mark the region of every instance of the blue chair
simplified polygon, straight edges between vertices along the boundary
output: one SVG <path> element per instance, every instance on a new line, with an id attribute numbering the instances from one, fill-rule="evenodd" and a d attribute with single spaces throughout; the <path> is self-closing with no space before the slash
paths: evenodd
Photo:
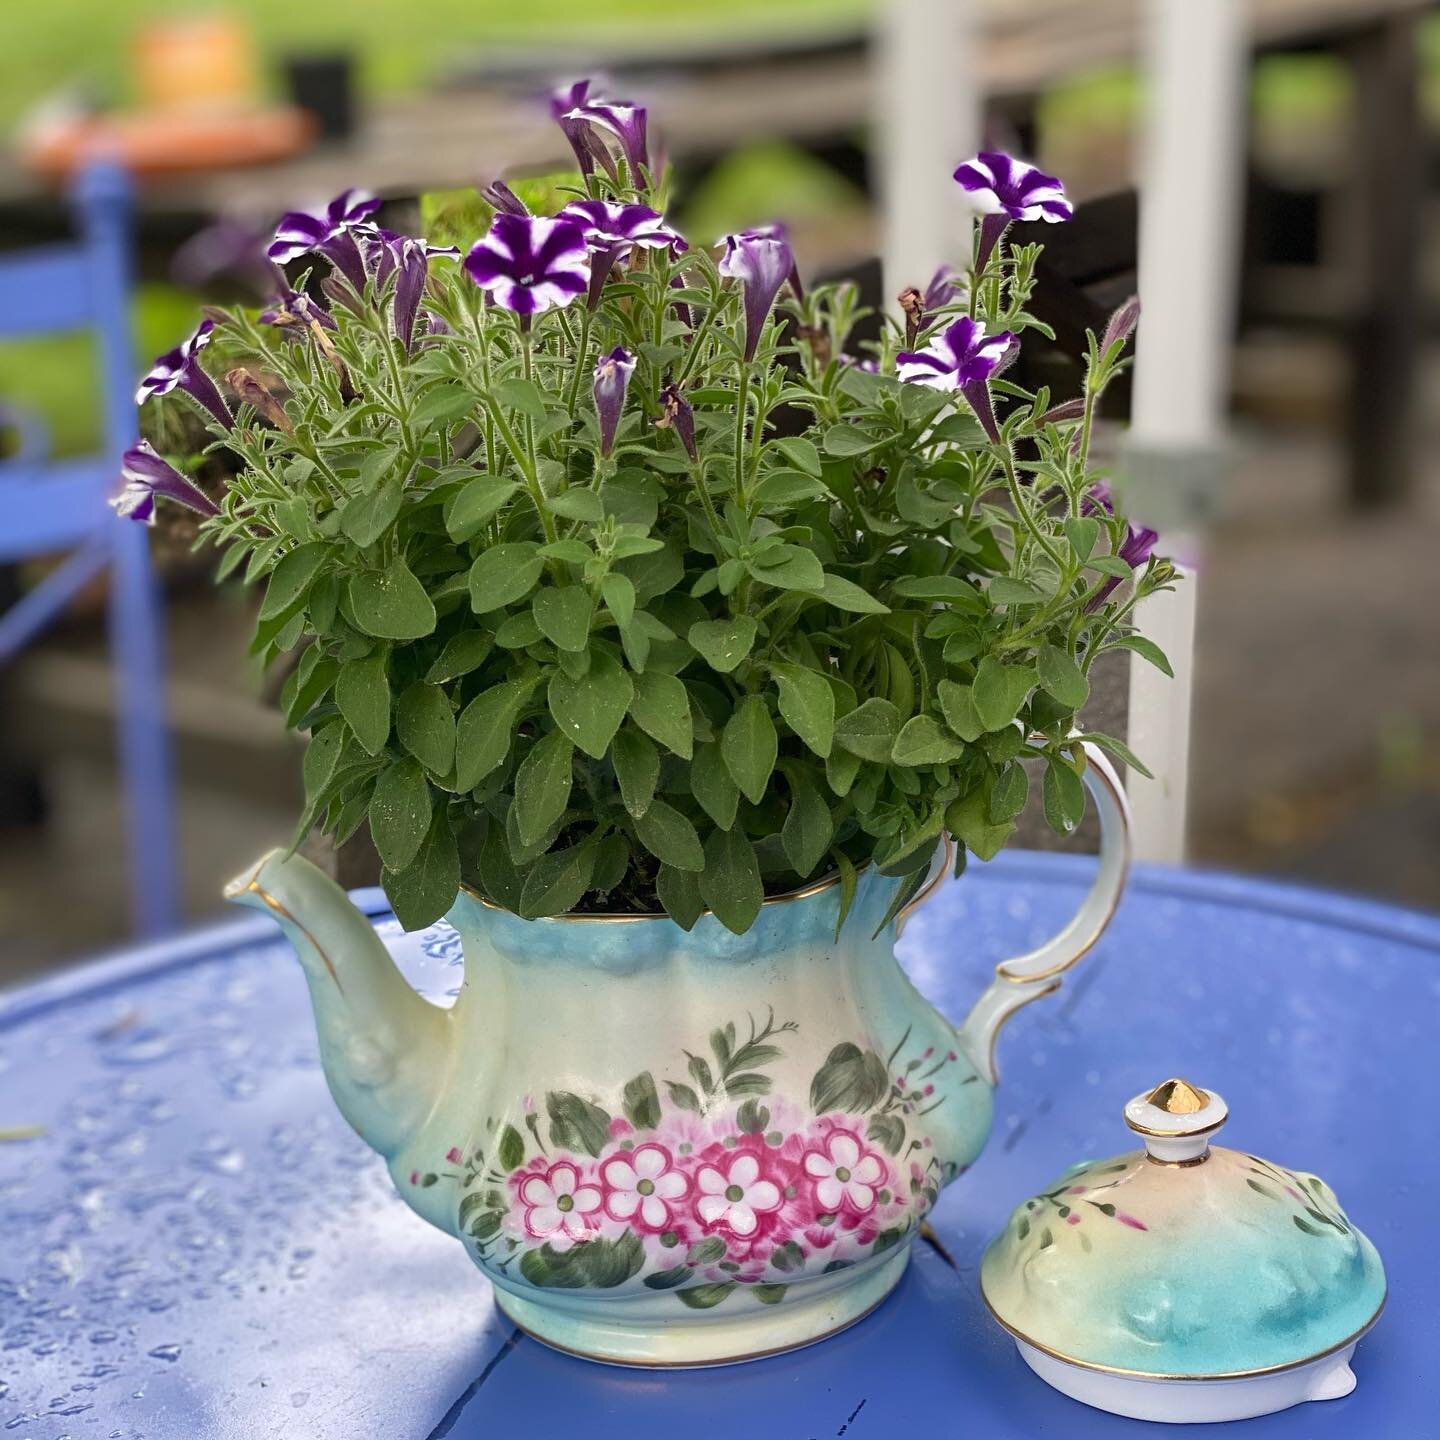
<path id="1" fill-rule="evenodd" d="M 159 592 L 150 562 L 147 527 L 118 520 L 106 502 L 118 487 L 121 453 L 135 440 L 134 357 L 129 311 L 131 186 L 127 175 L 115 166 L 101 163 L 80 174 L 73 194 L 79 241 L 0 257 L 0 339 L 89 330 L 95 335 L 101 363 L 104 448 L 99 455 L 70 460 L 44 460 L 36 435 L 22 436 L 18 454 L 0 464 L 0 564 L 68 552 L 62 563 L 0 617 L 0 665 L 8 661 L 62 611 L 75 594 L 108 566 L 110 571 L 109 640 L 115 679 L 118 752 L 126 802 L 133 927 L 138 935 L 153 936 L 172 930 L 178 921 L 170 754 L 165 712 L 163 619 Z"/>

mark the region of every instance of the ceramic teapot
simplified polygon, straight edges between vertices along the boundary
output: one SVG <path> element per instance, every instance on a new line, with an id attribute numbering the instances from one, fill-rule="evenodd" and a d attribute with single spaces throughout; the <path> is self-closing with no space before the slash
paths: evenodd
<path id="1" fill-rule="evenodd" d="M 447 917 L 464 942 L 465 982 L 452 1009 L 438 1008 L 411 990 L 368 923 L 337 885 L 305 859 L 275 851 L 226 888 L 229 899 L 272 912 L 296 948 L 309 982 L 326 1080 L 345 1119 L 385 1160 L 401 1195 L 425 1219 L 458 1238 L 494 1285 L 500 1309 L 543 1342 L 596 1359 L 645 1365 L 718 1364 L 811 1342 L 862 1317 L 898 1283 L 920 1224 L 941 1189 L 976 1159 L 991 1129 L 995 1036 L 1012 1012 L 1055 989 L 1113 916 L 1129 862 L 1128 818 L 1122 791 L 1106 757 L 1087 744 L 1086 780 L 1103 822 L 1097 881 L 1065 931 L 1035 951 L 1005 962 L 958 1029 L 922 998 L 892 953 L 905 913 L 879 930 L 900 881 L 865 869 L 839 934 L 840 885 L 831 879 L 767 901 L 752 929 L 737 936 L 706 913 L 688 934 L 666 916 L 576 915 L 526 921 L 463 889 Z M 945 874 L 942 867 L 907 909 L 913 909 Z"/>

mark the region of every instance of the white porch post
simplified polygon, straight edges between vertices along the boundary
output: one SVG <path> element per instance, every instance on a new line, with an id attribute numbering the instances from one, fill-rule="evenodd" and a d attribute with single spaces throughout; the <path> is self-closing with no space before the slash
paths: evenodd
<path id="1" fill-rule="evenodd" d="M 951 176 L 957 165 L 977 150 L 981 134 L 981 95 L 974 67 L 973 6 L 970 0 L 885 0 L 877 14 L 875 41 L 875 100 L 880 191 L 885 225 L 883 267 L 887 302 L 909 283 L 923 288 L 939 263 L 968 264 L 972 216 Z"/>
<path id="2" fill-rule="evenodd" d="M 1247 59 L 1241 0 L 1146 0 L 1147 115 L 1140 189 L 1139 294 L 1142 302 L 1130 442 L 1135 480 L 1129 501 L 1142 518 L 1159 520 L 1161 550 L 1193 562 L 1198 542 L 1178 480 L 1187 473 L 1218 471 L 1225 427 L 1230 347 L 1235 309 Z M 1132 663 L 1129 706 L 1129 743 L 1156 775 L 1154 782 L 1132 774 L 1129 787 L 1137 852 L 1143 858 L 1176 862 L 1184 857 L 1197 575 L 1186 567 L 1177 592 L 1153 597 L 1135 612 L 1137 626 L 1167 652 L 1176 674 L 1171 681 L 1140 659 Z"/>

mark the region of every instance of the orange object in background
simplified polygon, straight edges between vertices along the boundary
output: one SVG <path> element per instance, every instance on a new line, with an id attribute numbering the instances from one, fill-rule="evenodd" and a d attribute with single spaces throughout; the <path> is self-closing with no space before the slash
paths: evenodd
<path id="1" fill-rule="evenodd" d="M 236 109 L 253 103 L 257 92 L 259 70 L 251 32 L 239 17 L 222 11 L 194 16 L 178 16 L 147 23 L 137 30 L 133 46 L 136 102 L 141 109 L 212 108 Z"/>
<path id="2" fill-rule="evenodd" d="M 17 146 L 23 165 L 48 179 L 63 180 L 91 158 L 105 157 L 141 177 L 176 177 L 203 171 L 282 161 L 307 148 L 318 130 L 314 116 L 294 106 L 266 106 L 258 99 L 260 70 L 251 32 L 240 16 L 220 11 L 211 14 L 167 18 L 138 28 L 132 49 L 136 108 L 124 113 L 68 116 L 41 124 L 20 137 Z"/>

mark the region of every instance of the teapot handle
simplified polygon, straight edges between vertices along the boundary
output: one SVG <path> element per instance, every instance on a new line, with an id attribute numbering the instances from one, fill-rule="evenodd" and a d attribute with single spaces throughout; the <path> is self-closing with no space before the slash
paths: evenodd
<path id="1" fill-rule="evenodd" d="M 1031 952 L 1000 962 L 994 979 L 958 1029 L 959 1042 L 979 1074 L 992 1086 L 998 1081 L 994 1049 L 1000 1028 L 1016 1010 L 1059 989 L 1063 972 L 1075 965 L 1099 940 L 1118 908 L 1131 861 L 1130 813 L 1124 791 L 1110 761 L 1094 744 L 1082 744 L 1087 760 L 1084 781 L 1096 803 L 1102 829 L 1095 881 L 1075 915 L 1061 932 Z M 902 913 L 901 920 L 935 888 L 948 868 L 948 847 L 941 869 Z"/>

